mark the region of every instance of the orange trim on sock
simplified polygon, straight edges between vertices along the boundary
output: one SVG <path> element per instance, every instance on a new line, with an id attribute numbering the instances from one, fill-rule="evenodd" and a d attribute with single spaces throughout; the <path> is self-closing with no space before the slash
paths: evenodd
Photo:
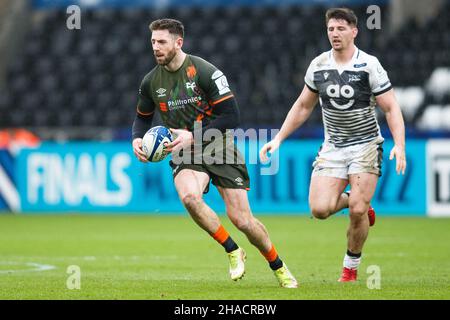
<path id="1" fill-rule="evenodd" d="M 220 225 L 217 231 L 213 234 L 212 235 L 213 238 L 221 244 L 225 242 L 229 236 L 229 234 L 224 228 L 222 225 Z"/>
<path id="2" fill-rule="evenodd" d="M 278 256 L 278 254 L 274 246 L 272 245 L 271 249 L 266 253 L 261 252 L 264 257 L 265 257 L 268 262 L 272 262 L 275 261 Z"/>

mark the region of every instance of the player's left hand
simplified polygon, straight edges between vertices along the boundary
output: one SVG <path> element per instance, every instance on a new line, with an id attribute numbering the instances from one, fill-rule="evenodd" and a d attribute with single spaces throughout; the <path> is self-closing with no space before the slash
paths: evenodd
<path id="1" fill-rule="evenodd" d="M 260 153 L 259 154 L 261 162 L 265 163 L 266 162 L 269 160 L 268 155 L 269 151 L 270 153 L 274 153 L 277 149 L 279 149 L 281 142 L 277 136 L 275 138 L 267 143 L 260 149 Z"/>
<path id="2" fill-rule="evenodd" d="M 171 133 L 176 137 L 173 141 L 165 146 L 165 150 L 168 152 L 175 152 L 175 153 L 193 144 L 193 136 L 192 132 L 182 129 L 176 129 L 170 128 Z"/>
<path id="3" fill-rule="evenodd" d="M 394 156 L 396 159 L 396 170 L 397 174 L 400 174 L 404 175 L 406 168 L 406 159 L 405 148 L 401 146 L 397 145 L 393 145 L 395 146 L 391 149 L 389 160 L 393 160 Z"/>

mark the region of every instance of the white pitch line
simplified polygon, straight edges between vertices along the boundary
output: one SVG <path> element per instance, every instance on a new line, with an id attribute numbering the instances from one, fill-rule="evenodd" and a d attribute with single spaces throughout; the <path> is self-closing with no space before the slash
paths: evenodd
<path id="1" fill-rule="evenodd" d="M 34 272 L 45 271 L 49 270 L 56 269 L 56 266 L 44 264 L 35 263 L 31 262 L 27 263 L 11 262 L 2 262 L 1 264 L 20 265 L 24 265 L 32 267 L 32 269 L 14 270 L 15 269 L 9 270 L 0 270 L 0 274 L 10 273 L 27 272 Z"/>

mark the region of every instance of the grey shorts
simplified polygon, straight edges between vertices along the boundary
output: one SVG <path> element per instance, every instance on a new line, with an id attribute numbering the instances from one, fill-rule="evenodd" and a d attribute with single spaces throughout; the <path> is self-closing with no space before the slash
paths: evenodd
<path id="1" fill-rule="evenodd" d="M 383 149 L 382 146 L 384 139 L 379 137 L 370 142 L 351 146 L 338 148 L 332 144 L 325 142 L 322 146 L 313 164 L 313 169 L 312 176 L 323 176 L 334 177 L 348 180 L 349 175 L 360 173 L 372 173 L 381 176 L 381 170 Z"/>

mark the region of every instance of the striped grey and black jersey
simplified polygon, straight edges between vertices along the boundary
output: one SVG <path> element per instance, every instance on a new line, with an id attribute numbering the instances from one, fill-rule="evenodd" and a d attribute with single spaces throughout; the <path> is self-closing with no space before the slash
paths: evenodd
<path id="1" fill-rule="evenodd" d="M 375 96 L 384 93 L 392 88 L 389 78 L 377 58 L 355 48 L 355 52 L 350 62 L 345 65 L 338 65 L 334 60 L 332 50 L 322 53 L 311 62 L 305 77 L 305 82 L 309 89 L 319 94 L 319 101 L 322 108 L 325 136 L 325 141 L 339 147 L 344 147 L 369 142 L 374 139 L 381 136 L 375 112 Z"/>

